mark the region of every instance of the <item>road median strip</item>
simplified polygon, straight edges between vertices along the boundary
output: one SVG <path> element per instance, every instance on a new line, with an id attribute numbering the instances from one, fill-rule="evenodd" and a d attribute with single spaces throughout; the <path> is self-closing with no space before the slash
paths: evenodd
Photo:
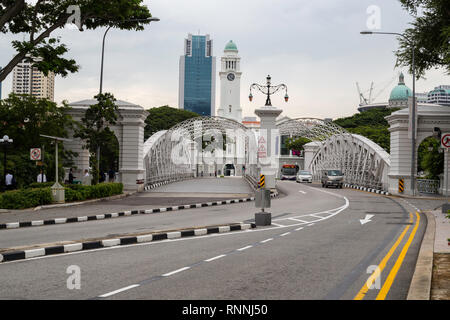
<path id="1" fill-rule="evenodd" d="M 248 198 L 236 199 L 211 202 L 187 205 L 183 205 L 161 208 L 134 210 L 88 216 L 84 216 L 67 218 L 57 218 L 46 220 L 29 221 L 19 222 L 13 222 L 0 224 L 0 230 L 14 229 L 39 226 L 57 225 L 82 222 L 104 220 L 126 216 L 150 214 L 177 211 L 188 209 L 199 208 L 222 205 L 247 202 L 256 200 L 253 196 Z M 280 194 L 277 192 L 271 194 L 272 199 Z"/>
<path id="2" fill-rule="evenodd" d="M 233 224 L 214 226 L 199 228 L 193 228 L 174 231 L 160 232 L 148 234 L 144 234 L 133 236 L 128 235 L 123 237 L 98 240 L 94 241 L 90 240 L 85 242 L 80 242 L 61 245 L 56 245 L 40 248 L 33 248 L 28 250 L 10 251 L 5 250 L 0 256 L 0 263 L 34 258 L 44 256 L 61 254 L 82 251 L 128 245 L 150 242 L 175 239 L 221 233 L 246 230 L 256 228 L 256 224 L 234 223 Z"/>

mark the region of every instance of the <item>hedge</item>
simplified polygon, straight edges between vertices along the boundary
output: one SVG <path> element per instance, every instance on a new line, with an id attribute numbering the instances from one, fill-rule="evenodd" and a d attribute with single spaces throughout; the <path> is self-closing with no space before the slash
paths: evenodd
<path id="1" fill-rule="evenodd" d="M 44 205 L 51 204 L 53 200 L 50 186 L 41 188 L 25 189 L 4 192 L 0 194 L 0 208 L 5 209 L 24 209 Z M 92 199 L 102 198 L 124 193 L 123 192 L 123 184 L 119 183 L 103 183 L 91 186 L 77 185 L 65 185 L 65 202 L 82 201 Z"/>
<path id="2" fill-rule="evenodd" d="M 65 202 L 80 201 L 101 198 L 121 194 L 123 193 L 123 184 L 119 183 L 102 183 L 95 185 L 90 186 L 78 185 L 66 185 L 65 190 Z"/>
<path id="3" fill-rule="evenodd" d="M 5 192 L 0 194 L 0 208 L 7 209 L 23 209 L 27 208 L 34 207 L 41 205 L 51 204 L 53 200 L 50 188 L 43 188 L 39 189 L 25 189 L 10 191 Z"/>

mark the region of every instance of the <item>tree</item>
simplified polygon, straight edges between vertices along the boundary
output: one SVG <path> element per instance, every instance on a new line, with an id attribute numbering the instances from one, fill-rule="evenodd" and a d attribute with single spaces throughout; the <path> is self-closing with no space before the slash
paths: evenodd
<path id="1" fill-rule="evenodd" d="M 168 106 L 163 106 L 158 108 L 153 108 L 149 110 L 148 109 L 149 115 L 145 121 L 146 124 L 144 133 L 146 141 L 150 137 L 157 132 L 164 130 L 168 130 L 174 126 L 188 119 L 201 116 L 199 114 L 189 111 L 178 109 L 172 108 Z"/>
<path id="2" fill-rule="evenodd" d="M 415 61 L 417 76 L 420 77 L 424 75 L 426 71 L 432 68 L 439 67 L 445 68 L 447 73 L 450 74 L 450 13 L 448 0 L 400 0 L 403 7 L 416 19 L 411 23 L 412 27 L 405 30 L 404 33 L 405 37 L 409 39 L 415 44 Z M 412 74 L 412 47 L 411 43 L 399 36 L 400 46 L 396 53 L 398 59 L 397 66 L 408 66 Z M 423 13 L 419 16 L 417 11 L 423 11 Z"/>
<path id="3" fill-rule="evenodd" d="M 68 49 L 66 45 L 61 43 L 61 38 L 50 38 L 51 34 L 56 30 L 64 27 L 67 23 L 76 22 L 82 32 L 84 28 L 91 29 L 108 26 L 113 26 L 120 29 L 133 30 L 143 30 L 148 21 L 128 21 L 139 19 L 149 19 L 151 15 L 147 7 L 143 4 L 143 0 L 37 0 L 32 2 L 23 0 L 1 0 L 0 5 L 0 33 L 26 34 L 28 39 L 21 41 L 16 40 L 11 43 L 17 52 L 10 62 L 0 71 L 0 81 L 1 83 L 17 64 L 23 60 L 30 62 L 47 76 L 50 71 L 65 77 L 69 72 L 73 73 L 79 70 L 75 60 L 62 57 L 67 53 Z"/>
<path id="4" fill-rule="evenodd" d="M 55 153 L 55 146 L 51 140 L 41 137 L 40 134 L 52 136 L 65 137 L 69 136 L 67 130 L 73 127 L 74 122 L 67 112 L 69 108 L 65 102 L 60 108 L 55 102 L 44 99 L 40 99 L 27 95 L 16 95 L 12 94 L 7 98 L 0 101 L 0 131 L 3 137 L 4 133 L 14 140 L 13 145 L 8 149 L 7 168 L 13 171 L 19 186 L 19 187 L 34 183 L 41 167 L 37 167 L 35 161 L 30 160 L 30 148 L 41 148 L 44 154 L 43 168 L 46 174 L 48 181 L 55 181 L 55 161 L 54 157 Z M 72 159 L 75 153 L 65 150 L 63 144 L 59 144 L 59 168 L 60 178 L 64 178 L 63 166 L 71 166 L 73 162 Z M 0 161 L 0 172 L 3 173 L 3 161 Z"/>
<path id="5" fill-rule="evenodd" d="M 351 133 L 361 135 L 373 141 L 379 145 L 389 153 L 390 151 L 390 138 L 389 125 L 385 117 L 388 116 L 394 112 L 400 110 L 397 108 L 390 109 L 372 109 L 362 113 L 358 113 L 350 117 L 342 118 L 336 120 L 333 122 L 342 127 Z"/>
<path id="6" fill-rule="evenodd" d="M 288 138 L 286 141 L 286 147 L 290 150 L 296 151 L 300 151 L 304 149 L 304 145 L 311 142 L 311 140 L 307 138 L 301 137 L 297 137 L 299 138 Z"/>
<path id="7" fill-rule="evenodd" d="M 425 171 L 427 179 L 439 179 L 439 175 L 444 172 L 444 153 L 439 153 L 440 144 L 440 140 L 433 137 L 428 137 L 419 145 L 418 152 L 418 171 Z"/>
<path id="8" fill-rule="evenodd" d="M 97 99 L 98 103 L 90 106 L 87 110 L 78 127 L 75 131 L 74 137 L 80 138 L 86 142 L 85 148 L 88 149 L 91 155 L 90 159 L 93 169 L 93 184 L 97 184 L 99 180 L 99 158 L 102 147 L 106 147 L 110 141 L 112 132 L 108 126 L 116 124 L 118 112 L 118 107 L 115 103 L 116 100 L 113 95 L 109 93 L 95 95 L 95 99 Z"/>

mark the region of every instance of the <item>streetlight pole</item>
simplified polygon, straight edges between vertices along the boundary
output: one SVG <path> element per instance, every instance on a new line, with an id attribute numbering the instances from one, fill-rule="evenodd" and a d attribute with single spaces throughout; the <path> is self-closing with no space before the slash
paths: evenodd
<path id="1" fill-rule="evenodd" d="M 412 121 L 411 128 L 412 132 L 411 134 L 412 140 L 411 144 L 412 149 L 411 158 L 411 186 L 413 197 L 415 194 L 415 186 L 416 148 L 416 100 L 415 83 L 416 79 L 415 56 L 415 43 L 404 35 L 399 33 L 389 32 L 362 31 L 360 34 L 365 35 L 373 34 L 392 35 L 399 36 L 403 38 L 407 42 L 411 45 L 412 49 L 412 60 L 413 82 L 413 96 L 412 112 L 411 114 L 413 118 L 409 120 Z"/>
<path id="2" fill-rule="evenodd" d="M 100 79 L 100 87 L 99 94 L 102 94 L 103 90 L 103 78 L 104 62 L 105 42 L 106 36 L 109 31 L 113 26 L 109 26 L 105 32 L 103 37 L 102 48 L 101 68 Z M 155 17 L 150 17 L 152 18 L 144 19 L 132 19 L 120 21 L 121 22 L 155 22 L 160 21 L 160 19 Z M 97 172 L 99 175 L 100 161 L 100 146 L 97 146 Z"/>

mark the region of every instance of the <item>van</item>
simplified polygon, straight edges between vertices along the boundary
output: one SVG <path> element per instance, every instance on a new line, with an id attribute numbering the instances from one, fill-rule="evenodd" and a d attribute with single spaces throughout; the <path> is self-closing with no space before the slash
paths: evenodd
<path id="1" fill-rule="evenodd" d="M 322 185 L 323 188 L 327 188 L 329 186 L 334 186 L 342 189 L 344 181 L 344 175 L 341 170 L 323 170 L 322 173 L 321 181 Z"/>

